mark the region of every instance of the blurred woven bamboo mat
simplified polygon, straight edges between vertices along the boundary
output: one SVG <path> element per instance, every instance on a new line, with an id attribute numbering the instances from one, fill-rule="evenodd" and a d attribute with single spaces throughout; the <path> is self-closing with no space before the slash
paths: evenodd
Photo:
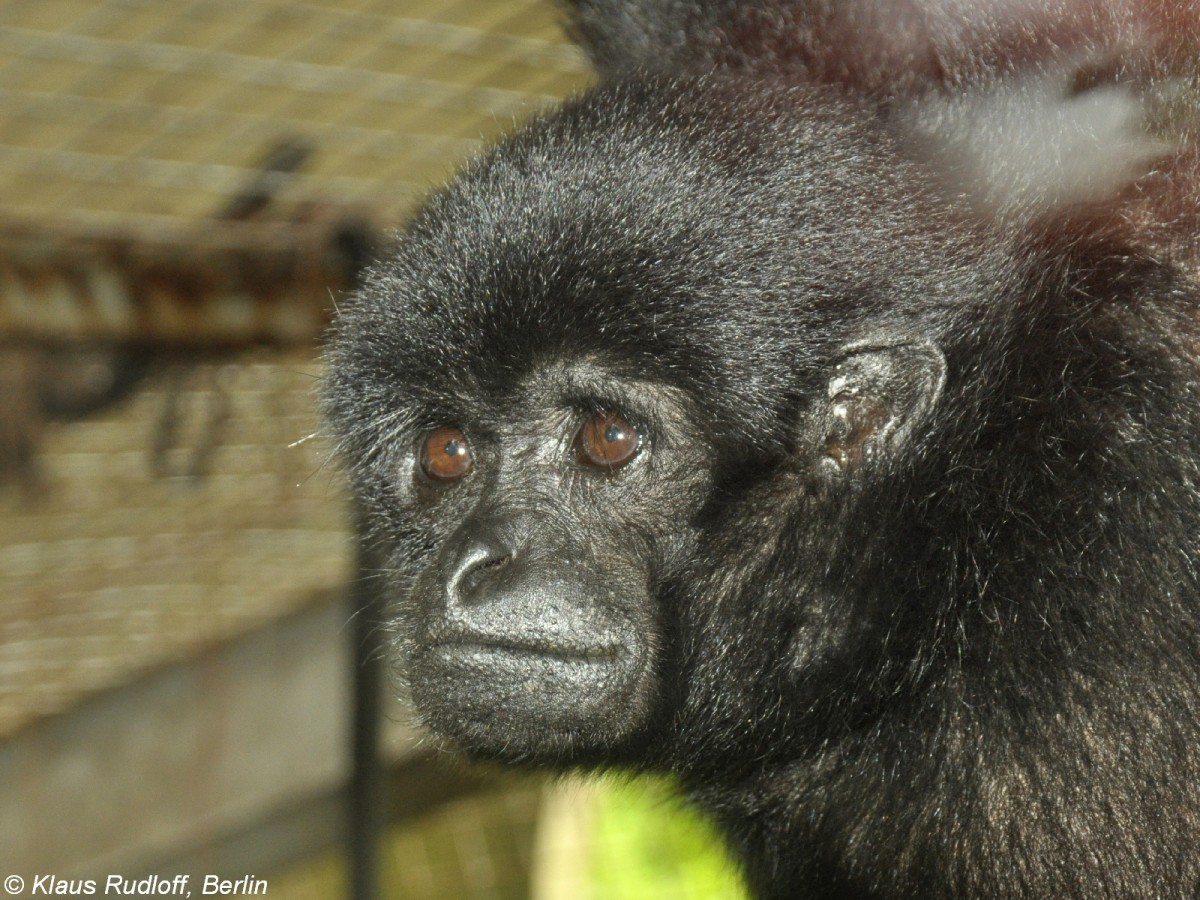
<path id="1" fill-rule="evenodd" d="M 165 217 L 190 219 L 211 214 L 238 188 L 265 148 L 283 135 L 304 135 L 317 147 L 313 162 L 288 190 L 292 197 L 332 197 L 365 205 L 391 223 L 481 141 L 582 83 L 587 68 L 577 51 L 564 42 L 557 11 L 546 1 L 428 0 L 4 0 L 0 5 L 0 194 L 8 214 L 70 213 L 72 218 Z"/>
<path id="2" fill-rule="evenodd" d="M 330 202 L 356 210 L 384 229 L 400 224 L 414 202 L 483 141 L 586 81 L 586 65 L 564 39 L 558 14 L 549 2 L 378 0 L 2 0 L 0 21 L 0 217 L 34 223 L 64 221 L 104 229 L 223 227 L 214 214 L 230 205 L 271 146 L 297 138 L 312 148 L 303 169 L 272 186 L 272 208 L 287 211 Z M 339 591 L 350 576 L 350 550 L 340 485 L 323 461 L 329 447 L 320 440 L 295 443 L 315 431 L 312 394 L 317 367 L 314 341 L 276 350 L 145 347 L 152 361 L 130 394 L 95 414 L 39 425 L 25 484 L 0 486 L 0 737 L 148 669 L 180 659 Z M 10 359 L 26 359 L 25 347 L 0 333 Z M 0 387 L 17 378 L 0 371 Z"/>

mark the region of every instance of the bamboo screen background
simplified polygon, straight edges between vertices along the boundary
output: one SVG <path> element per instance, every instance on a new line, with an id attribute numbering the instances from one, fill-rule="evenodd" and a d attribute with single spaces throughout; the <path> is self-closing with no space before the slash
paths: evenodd
<path id="1" fill-rule="evenodd" d="M 281 181 L 272 207 L 282 219 L 307 205 L 337 203 L 385 229 L 399 225 L 415 201 L 481 143 L 586 81 L 586 64 L 564 38 L 558 13 L 549 3 L 409 0 L 3 0 L 0 4 L 0 219 L 52 235 L 66 225 L 119 234 L 138 229 L 219 234 L 224 224 L 212 218 L 251 179 L 262 156 L 281 140 L 303 140 L 313 151 L 299 174 Z M 350 549 L 338 479 L 321 465 L 328 448 L 318 439 L 294 445 L 315 430 L 312 411 L 317 335 L 283 349 L 154 351 L 132 395 L 98 413 L 72 422 L 40 422 L 21 400 L 60 375 L 40 349 L 27 347 L 18 331 L 0 329 L 0 443 L 13 434 L 32 451 L 30 465 L 0 485 L 0 738 L 159 665 L 191 655 L 342 588 L 350 574 Z M 151 456 L 166 439 L 166 473 L 155 470 Z M 207 457 L 204 477 L 186 477 L 198 453 Z M 18 301 L 0 295 L 0 311 Z"/>

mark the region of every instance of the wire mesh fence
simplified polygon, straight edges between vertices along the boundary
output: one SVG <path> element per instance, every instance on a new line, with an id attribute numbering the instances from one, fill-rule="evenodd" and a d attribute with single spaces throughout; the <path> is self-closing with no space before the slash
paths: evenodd
<path id="1" fill-rule="evenodd" d="M 280 200 L 321 197 L 362 204 L 386 222 L 396 223 L 417 198 L 486 137 L 582 82 L 586 70 L 578 53 L 563 43 L 555 11 L 544 3 L 420 2 L 281 2 L 274 0 L 8 0 L 0 5 L 0 184 L 8 215 L 68 213 L 73 220 L 193 218 L 209 215 L 236 192 L 264 149 L 282 135 L 303 134 L 320 149 L 311 165 Z"/>

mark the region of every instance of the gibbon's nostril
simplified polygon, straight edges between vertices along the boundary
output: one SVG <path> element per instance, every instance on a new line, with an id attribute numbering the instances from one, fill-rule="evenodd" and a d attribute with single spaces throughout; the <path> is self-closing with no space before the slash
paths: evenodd
<path id="1" fill-rule="evenodd" d="M 476 545 L 463 554 L 457 567 L 451 574 L 447 584 L 447 598 L 453 604 L 469 604 L 476 601 L 484 585 L 512 560 L 512 554 L 506 550 L 482 545 Z"/>

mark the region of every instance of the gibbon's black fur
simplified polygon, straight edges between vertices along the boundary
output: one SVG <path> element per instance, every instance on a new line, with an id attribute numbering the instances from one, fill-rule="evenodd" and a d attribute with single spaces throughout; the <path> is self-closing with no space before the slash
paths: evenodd
<path id="1" fill-rule="evenodd" d="M 759 898 L 1184 898 L 1200 892 L 1200 344 L 1197 234 L 1200 143 L 1200 4 L 1143 0 L 875 0 L 579 0 L 572 26 L 601 71 L 600 84 L 506 139 L 432 196 L 340 314 L 327 352 L 326 415 L 387 562 L 398 655 L 424 723 L 476 757 L 551 767 L 612 766 L 676 773 L 692 800 L 719 821 Z"/>

